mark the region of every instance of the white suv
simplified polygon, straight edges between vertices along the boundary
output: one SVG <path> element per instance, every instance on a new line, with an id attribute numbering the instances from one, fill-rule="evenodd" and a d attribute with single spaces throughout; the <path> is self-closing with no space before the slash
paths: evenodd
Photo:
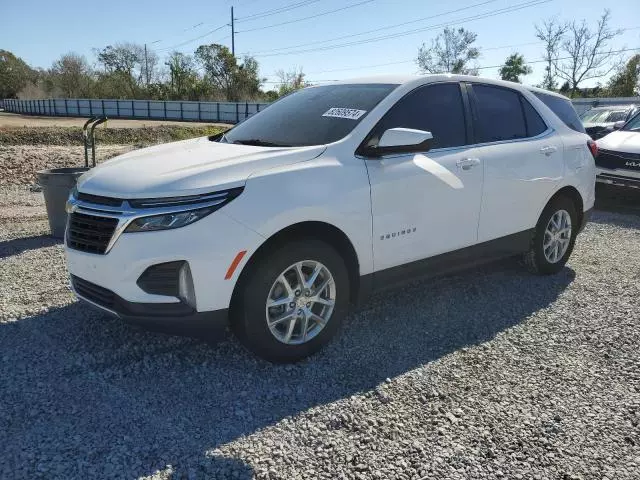
<path id="1" fill-rule="evenodd" d="M 552 274 L 564 267 L 594 202 L 594 144 L 587 136 L 570 102 L 560 95 L 507 82 L 456 75 L 369 78 L 307 88 L 282 99 L 222 135 L 179 142 L 131 152 L 104 163 L 82 176 L 68 201 L 66 253 L 73 288 L 78 297 L 127 321 L 179 333 L 203 335 L 230 327 L 253 352 L 271 361 L 296 361 L 320 349 L 337 332 L 349 306 L 371 293 L 421 276 L 429 276 L 502 257 L 523 254 L 526 265 L 535 272 Z"/>

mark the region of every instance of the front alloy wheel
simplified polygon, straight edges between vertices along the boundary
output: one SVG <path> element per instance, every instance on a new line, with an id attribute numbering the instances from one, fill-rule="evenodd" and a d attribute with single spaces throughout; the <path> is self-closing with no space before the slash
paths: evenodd
<path id="1" fill-rule="evenodd" d="M 347 312 L 350 299 L 350 286 L 349 275 L 343 257 L 330 244 L 311 238 L 300 238 L 264 250 L 251 260 L 239 282 L 232 306 L 231 317 L 231 326 L 241 342 L 257 355 L 274 362 L 295 362 L 313 354 L 329 342 L 338 330 Z"/>
<path id="2" fill-rule="evenodd" d="M 316 337 L 329 322 L 334 309 L 336 294 L 335 282 L 331 273 L 326 266 L 319 262 L 311 260 L 305 260 L 291 265 L 281 273 L 271 287 L 266 303 L 266 322 L 273 336 L 280 342 L 293 345 L 305 343 Z"/>

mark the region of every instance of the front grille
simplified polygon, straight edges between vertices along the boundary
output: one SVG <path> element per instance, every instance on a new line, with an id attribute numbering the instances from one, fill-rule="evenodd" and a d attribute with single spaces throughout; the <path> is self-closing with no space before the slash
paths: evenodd
<path id="1" fill-rule="evenodd" d="M 72 284 L 78 295 L 99 305 L 106 308 L 113 309 L 115 303 L 116 297 L 114 293 L 107 289 L 80 278 L 72 275 L 71 278 Z"/>
<path id="2" fill-rule="evenodd" d="M 596 158 L 596 165 L 599 167 L 609 169 L 617 169 L 636 170 L 640 171 L 640 154 L 634 153 L 619 152 L 601 149 L 600 149 Z"/>
<path id="3" fill-rule="evenodd" d="M 99 254 L 104 254 L 118 223 L 118 219 L 114 218 L 88 215 L 75 212 L 69 215 L 67 235 L 67 246 L 73 249 L 90 253 Z"/>

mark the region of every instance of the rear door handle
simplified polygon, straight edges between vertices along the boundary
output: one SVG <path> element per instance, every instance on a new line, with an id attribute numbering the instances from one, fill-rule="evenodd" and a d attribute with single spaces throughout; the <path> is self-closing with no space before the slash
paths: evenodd
<path id="1" fill-rule="evenodd" d="M 471 157 L 467 157 L 469 158 L 464 158 L 457 161 L 456 165 L 463 170 L 468 170 L 475 166 L 477 166 L 481 163 L 479 158 Z"/>
<path id="2" fill-rule="evenodd" d="M 548 145 L 541 148 L 540 149 L 540 153 L 545 154 L 543 155 L 549 156 L 557 151 L 557 147 Z"/>

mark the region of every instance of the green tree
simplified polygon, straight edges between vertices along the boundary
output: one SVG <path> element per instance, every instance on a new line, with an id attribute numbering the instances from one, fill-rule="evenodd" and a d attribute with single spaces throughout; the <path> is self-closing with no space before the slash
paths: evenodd
<path id="1" fill-rule="evenodd" d="M 417 63 L 421 70 L 427 73 L 451 73 L 477 75 L 477 68 L 469 66 L 470 62 L 477 59 L 480 55 L 479 48 L 472 46 L 478 35 L 463 28 L 456 29 L 447 27 L 447 28 L 433 40 L 429 48 L 424 43 L 418 53 Z"/>
<path id="2" fill-rule="evenodd" d="M 501 67 L 499 72 L 502 80 L 504 80 L 521 83 L 520 77 L 532 73 L 531 67 L 527 65 L 523 56 L 517 53 L 514 53 L 507 58 L 504 65 Z"/>
<path id="3" fill-rule="evenodd" d="M 199 87 L 200 79 L 196 70 L 193 57 L 180 52 L 175 51 L 169 54 L 165 63 L 169 70 L 169 79 L 168 90 L 170 98 L 174 100 L 198 100 L 200 92 Z"/>
<path id="4" fill-rule="evenodd" d="M 238 101 L 257 97 L 260 93 L 260 85 L 262 81 L 258 76 L 258 62 L 252 57 L 245 57 L 242 64 L 238 64 L 237 59 L 226 46 L 215 44 L 199 46 L 195 53 L 196 61 L 201 65 L 205 73 L 204 80 L 211 85 L 213 95 L 220 95 L 228 101 Z"/>
<path id="5" fill-rule="evenodd" d="M 606 89 L 607 95 L 615 97 L 624 97 L 640 95 L 640 54 L 636 54 L 630 58 L 627 62 L 609 81 Z"/>
<path id="6" fill-rule="evenodd" d="M 8 51 L 0 49 L 0 98 L 16 98 L 19 92 L 29 83 L 35 80 L 35 73 L 21 58 L 17 57 L 12 53 Z"/>

